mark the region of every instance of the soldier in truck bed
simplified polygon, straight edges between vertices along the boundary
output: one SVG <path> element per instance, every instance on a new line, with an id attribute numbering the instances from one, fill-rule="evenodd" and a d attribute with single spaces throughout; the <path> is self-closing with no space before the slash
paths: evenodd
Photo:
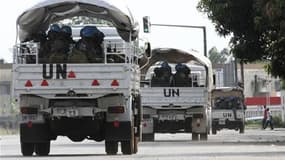
<path id="1" fill-rule="evenodd" d="M 96 26 L 85 26 L 85 27 L 81 29 L 80 33 L 81 39 L 76 43 L 74 48 L 73 49 L 68 61 L 70 63 L 103 63 L 104 61 L 104 53 L 102 45 L 103 39 L 104 41 L 104 34 L 100 31 L 98 30 Z"/>
<path id="2" fill-rule="evenodd" d="M 66 63 L 67 61 L 68 55 L 70 54 L 71 50 L 71 46 L 75 45 L 74 44 L 74 42 L 72 38 L 72 31 L 70 27 L 68 26 L 62 26 L 58 31 L 58 27 L 55 32 L 48 31 L 50 35 L 47 46 L 50 47 L 49 63 Z M 51 30 L 52 28 L 54 26 L 51 26 Z"/>

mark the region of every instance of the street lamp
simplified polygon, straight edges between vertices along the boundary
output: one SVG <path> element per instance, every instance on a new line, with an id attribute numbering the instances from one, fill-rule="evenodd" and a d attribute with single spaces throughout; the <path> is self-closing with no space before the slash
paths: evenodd
<path id="1" fill-rule="evenodd" d="M 206 27 L 204 26 L 200 26 L 184 25 L 179 25 L 163 24 L 151 24 L 151 26 L 155 26 L 170 27 L 174 27 L 189 28 L 202 29 L 203 31 L 203 35 L 204 51 L 204 56 L 208 57 L 207 56 L 207 46 L 206 31 Z"/>
<path id="2" fill-rule="evenodd" d="M 151 24 L 150 22 L 150 18 L 148 16 L 144 16 L 146 17 L 143 17 L 143 23 L 144 31 L 145 33 L 149 33 L 150 31 L 150 26 L 154 26 L 169 27 L 173 27 L 190 28 L 201 29 L 203 30 L 203 34 L 204 50 L 204 56 L 208 57 L 207 56 L 207 46 L 206 31 L 206 27 L 204 26 L 200 26 L 184 25 L 180 25 L 164 24 Z"/>

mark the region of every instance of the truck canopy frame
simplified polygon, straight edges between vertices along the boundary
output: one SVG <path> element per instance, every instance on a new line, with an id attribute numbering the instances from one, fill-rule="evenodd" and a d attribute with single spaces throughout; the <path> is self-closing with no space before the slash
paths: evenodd
<path id="1" fill-rule="evenodd" d="M 203 55 L 191 50 L 178 48 L 170 48 L 164 47 L 162 48 L 154 48 L 152 51 L 152 55 L 151 57 L 146 64 L 142 67 L 141 72 L 142 75 L 145 75 L 150 67 L 154 65 L 156 62 L 161 61 L 166 61 L 169 63 L 188 63 L 192 61 L 193 61 L 201 65 L 205 66 L 205 67 L 207 71 L 207 77 L 209 92 L 212 88 L 213 80 L 212 74 L 213 75 L 212 67 L 212 63 L 211 62 L 208 58 Z"/>
<path id="2" fill-rule="evenodd" d="M 115 7 L 112 3 L 108 1 L 94 0 L 46 0 L 37 4 L 29 9 L 25 11 L 18 17 L 17 22 L 17 29 L 19 29 L 19 38 L 21 42 L 31 38 L 32 35 L 40 32 L 44 32 L 48 29 L 49 25 L 60 20 L 77 16 L 82 16 L 95 17 L 103 19 L 112 22 L 116 28 L 119 34 L 123 40 L 128 41 L 135 40 L 138 36 L 138 23 L 134 20 L 132 15 L 129 10 L 126 6 L 122 7 Z"/>

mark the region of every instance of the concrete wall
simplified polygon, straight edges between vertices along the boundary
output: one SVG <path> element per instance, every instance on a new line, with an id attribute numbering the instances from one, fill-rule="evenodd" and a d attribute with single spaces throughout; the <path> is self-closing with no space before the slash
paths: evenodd
<path id="1" fill-rule="evenodd" d="M 11 94 L 12 76 L 12 65 L 10 64 L 0 64 L 0 116 L 7 116 L 11 114 L 12 111 L 13 113 L 13 108 L 11 104 Z"/>

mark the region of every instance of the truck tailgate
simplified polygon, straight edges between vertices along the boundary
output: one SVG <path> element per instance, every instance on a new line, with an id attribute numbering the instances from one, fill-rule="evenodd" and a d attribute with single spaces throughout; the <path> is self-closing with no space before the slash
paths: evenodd
<path id="1" fill-rule="evenodd" d="M 167 106 L 171 105 L 178 106 L 192 106 L 203 105 L 207 104 L 208 97 L 207 94 L 207 89 L 202 87 L 188 88 L 181 87 L 179 88 L 175 87 L 165 88 L 157 87 L 153 87 L 151 88 L 141 88 L 142 92 L 142 105 L 145 106 Z"/>
<path id="2" fill-rule="evenodd" d="M 86 98 L 92 98 L 101 96 L 101 94 L 116 93 L 116 92 L 121 93 L 129 89 L 131 85 L 138 85 L 139 74 L 134 72 L 129 72 L 131 67 L 127 64 L 58 64 L 34 64 L 24 65 L 18 64 L 13 66 L 13 72 L 14 80 L 13 84 L 14 90 L 16 95 L 23 94 L 35 94 L 43 97 L 50 98 L 66 95 L 68 91 L 74 91 L 78 95 L 85 95 L 80 98 L 88 97 Z"/>

